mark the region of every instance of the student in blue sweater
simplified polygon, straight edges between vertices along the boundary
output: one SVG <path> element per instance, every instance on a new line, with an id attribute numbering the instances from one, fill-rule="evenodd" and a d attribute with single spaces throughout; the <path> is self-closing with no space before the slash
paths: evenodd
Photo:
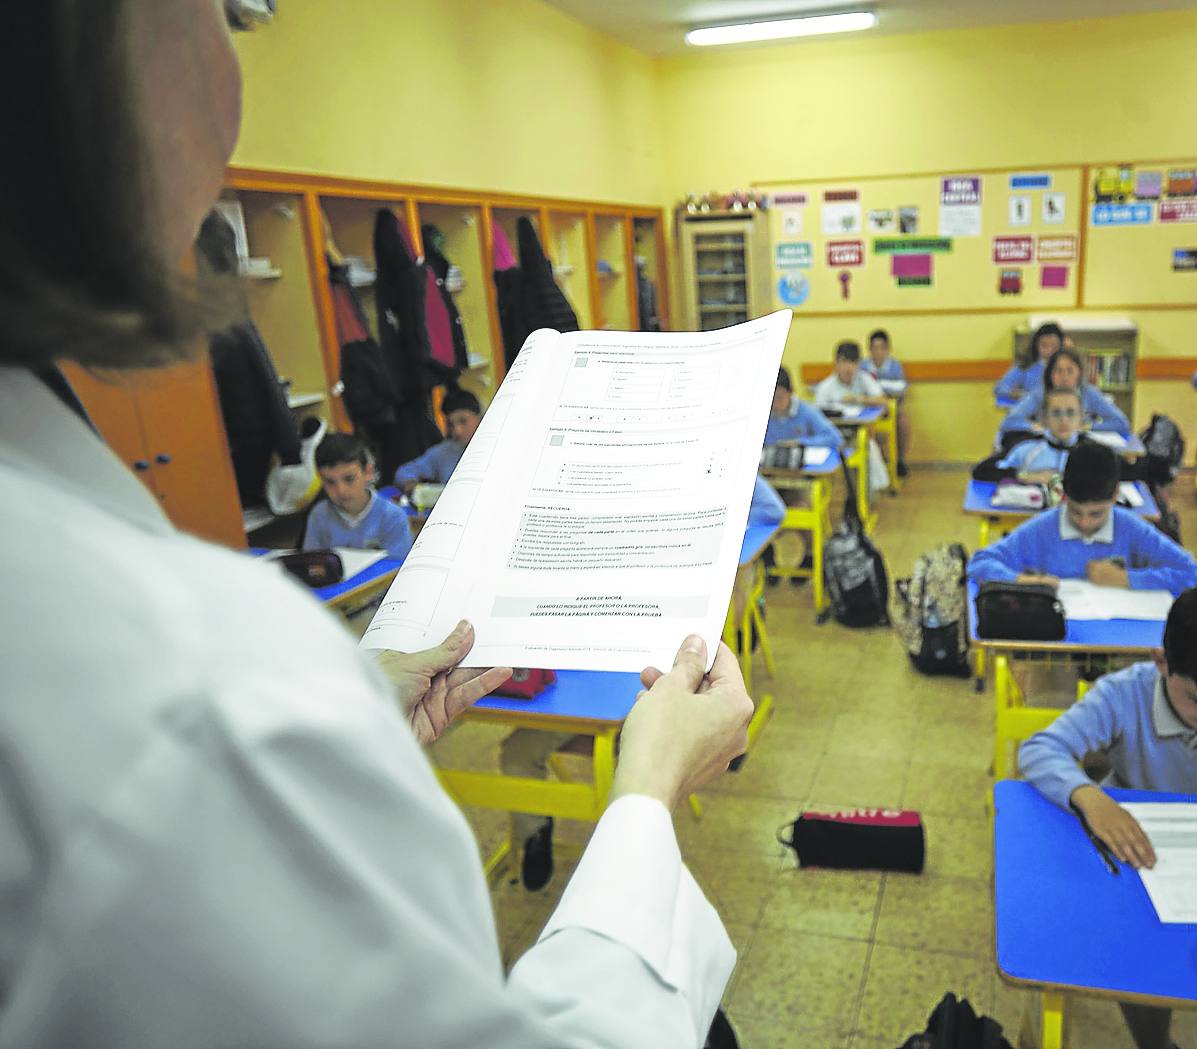
<path id="1" fill-rule="evenodd" d="M 895 382 L 906 383 L 904 369 L 892 352 L 890 336 L 885 329 L 876 329 L 869 335 L 869 357 L 861 362 L 861 368 L 882 384 Z M 907 477 L 906 459 L 911 435 L 909 415 L 904 406 L 905 391 L 897 394 L 896 430 L 898 455 L 897 472 L 899 477 Z"/>
<path id="2" fill-rule="evenodd" d="M 420 456 L 400 466 L 395 473 L 395 483 L 409 494 L 419 482 L 446 484 L 481 422 L 482 412 L 479 401 L 472 393 L 455 387 L 446 394 L 441 406 L 448 433 L 447 439 L 431 447 Z"/>
<path id="3" fill-rule="evenodd" d="M 1056 584 L 1063 578 L 1086 578 L 1094 584 L 1139 589 L 1165 589 L 1176 595 L 1197 584 L 1197 563 L 1190 554 L 1141 517 L 1114 505 L 1118 482 L 1118 460 L 1112 449 L 1096 443 L 1080 443 L 1070 454 L 1063 475 L 1064 504 L 1025 522 L 998 543 L 975 552 L 968 565 L 968 578 L 975 583 L 996 580 Z"/>
<path id="4" fill-rule="evenodd" d="M 765 446 L 785 441 L 793 441 L 817 447 L 839 448 L 843 439 L 838 429 L 812 404 L 793 396 L 791 377 L 783 366 L 779 372 L 764 442 Z"/>
<path id="5" fill-rule="evenodd" d="M 380 497 L 373 490 L 375 471 L 365 446 L 357 437 L 334 432 L 323 439 L 316 450 L 316 465 L 327 500 L 316 503 L 309 514 L 303 542 L 303 550 L 329 549 L 334 547 L 385 550 L 389 558 L 403 559 L 413 545 L 407 516 L 399 506 Z"/>
<path id="6" fill-rule="evenodd" d="M 1163 650 L 1154 651 L 1151 660 L 1102 677 L 1079 703 L 1067 710 L 1050 727 L 1027 740 L 1019 750 L 1019 770 L 1048 800 L 1077 812 L 1118 859 L 1135 867 L 1153 867 L 1156 859 L 1152 845 L 1136 820 L 1088 778 L 1080 764 L 1086 753 L 1103 752 L 1111 763 L 1107 784 L 1128 789 L 1197 793 L 1197 589 L 1188 589 L 1175 600 L 1164 627 Z M 1138 1049 L 1168 1049 L 1170 1045 L 1170 1010 L 1123 1004 L 1123 1013 Z"/>
<path id="7" fill-rule="evenodd" d="M 999 439 L 1003 448 L 1044 430 L 1042 415 L 1044 391 L 1048 389 L 1064 388 L 1077 390 L 1093 430 L 1115 432 L 1126 438 L 1131 434 L 1130 422 L 1113 401 L 1099 390 L 1083 381 L 1083 361 L 1075 349 L 1065 347 L 1055 352 L 1049 360 L 1044 375 L 1044 381 L 1031 390 L 1006 416 L 999 429 Z"/>
<path id="8" fill-rule="evenodd" d="M 994 386 L 995 398 L 1012 400 L 1020 398 L 1036 386 L 1041 385 L 1045 361 L 1063 345 L 1063 332 L 1057 324 L 1049 322 L 1040 326 L 1033 335 L 1025 359 L 1021 359 L 1012 366 Z"/>
<path id="9" fill-rule="evenodd" d="M 1059 388 L 1047 392 L 1044 399 L 1045 407 L 1043 414 L 1047 425 L 1047 432 L 1041 437 L 1023 441 L 1003 453 L 999 452 L 980 463 L 974 469 L 972 475 L 976 480 L 993 481 L 1016 479 L 1025 483 L 1048 484 L 1056 477 L 1062 475 L 1069 455 L 1082 437 L 1083 412 L 1080 397 L 1076 390 Z"/>

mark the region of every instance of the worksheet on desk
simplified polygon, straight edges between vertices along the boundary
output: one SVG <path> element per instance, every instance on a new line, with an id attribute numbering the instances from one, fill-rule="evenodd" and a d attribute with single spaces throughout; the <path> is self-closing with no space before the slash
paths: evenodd
<path id="1" fill-rule="evenodd" d="M 733 585 L 770 406 L 791 315 L 788 310 L 713 333 L 534 332 L 526 341 L 362 640 L 363 647 L 413 651 L 439 644 L 463 617 L 474 624 L 477 640 L 464 665 L 623 671 L 670 667 L 680 644 L 689 633 L 702 635 L 713 660 Z"/>
<path id="2" fill-rule="evenodd" d="M 1197 923 L 1197 803 L 1182 803 L 1143 802 L 1121 804 L 1141 826 L 1152 844 L 1157 860 L 1155 868 L 1140 870 L 1141 878 L 1161 922 L 1168 923 Z"/>

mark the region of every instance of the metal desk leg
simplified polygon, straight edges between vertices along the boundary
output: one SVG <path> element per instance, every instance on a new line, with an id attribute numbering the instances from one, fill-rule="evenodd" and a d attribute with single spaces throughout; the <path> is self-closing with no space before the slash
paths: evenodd
<path id="1" fill-rule="evenodd" d="M 1044 991 L 1042 995 L 1042 1021 L 1040 1045 L 1042 1049 L 1065 1049 L 1066 1039 L 1067 1002 L 1064 993 Z"/>
<path id="2" fill-rule="evenodd" d="M 870 519 L 869 502 L 869 450 L 868 443 L 871 438 L 867 427 L 861 426 L 857 432 L 857 474 L 856 478 L 857 496 L 857 507 L 865 532 L 872 532 L 873 523 Z"/>

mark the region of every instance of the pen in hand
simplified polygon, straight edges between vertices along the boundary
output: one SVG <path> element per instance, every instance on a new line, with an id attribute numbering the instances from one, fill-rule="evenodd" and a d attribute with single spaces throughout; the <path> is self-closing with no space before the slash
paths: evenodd
<path id="1" fill-rule="evenodd" d="M 1093 831 L 1083 813 L 1074 803 L 1070 802 L 1070 806 L 1076 814 L 1085 833 L 1105 863 L 1111 874 L 1116 876 L 1120 874 L 1120 870 L 1108 847 Z"/>

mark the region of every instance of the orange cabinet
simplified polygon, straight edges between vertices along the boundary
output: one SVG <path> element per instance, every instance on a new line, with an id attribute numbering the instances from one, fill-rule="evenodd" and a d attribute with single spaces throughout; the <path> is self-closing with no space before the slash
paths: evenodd
<path id="1" fill-rule="evenodd" d="M 148 369 L 122 373 L 94 373 L 70 364 L 63 368 L 103 438 L 161 502 L 170 519 L 181 530 L 240 549 L 246 546 L 241 510 L 211 369 L 206 358 L 161 369 Z"/>

